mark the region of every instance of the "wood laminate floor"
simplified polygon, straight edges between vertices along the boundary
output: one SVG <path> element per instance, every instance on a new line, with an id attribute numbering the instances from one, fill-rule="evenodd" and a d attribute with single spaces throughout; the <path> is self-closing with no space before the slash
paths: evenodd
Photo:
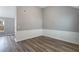
<path id="1" fill-rule="evenodd" d="M 15 43 L 17 42 L 14 41 L 15 37 L 13 36 L 6 36 L 4 37 L 0 37 L 0 52 L 79 52 L 79 45 L 74 44 L 62 41 L 55 39 L 47 37 L 41 36 L 35 38 L 29 39 Z"/>
<path id="2" fill-rule="evenodd" d="M 25 40 L 17 43 L 23 48 L 24 51 L 33 52 L 72 52 L 79 51 L 79 45 L 77 45 L 70 43 L 62 41 L 55 39 L 47 37 L 42 36 L 34 38 L 27 40 Z"/>
<path id="3" fill-rule="evenodd" d="M 14 37 L 12 36 L 2 36 L 4 37 L 0 37 L 0 52 L 6 52 L 15 51 L 15 44 Z"/>
<path id="4" fill-rule="evenodd" d="M 18 52 L 23 51 L 20 47 L 15 41 L 16 37 L 15 39 L 15 36 L 4 36 L 0 37 L 0 52 Z"/>

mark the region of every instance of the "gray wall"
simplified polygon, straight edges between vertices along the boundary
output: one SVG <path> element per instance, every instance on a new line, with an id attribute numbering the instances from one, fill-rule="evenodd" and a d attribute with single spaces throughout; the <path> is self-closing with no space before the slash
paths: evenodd
<path id="1" fill-rule="evenodd" d="M 42 12 L 43 12 L 43 17 L 44 15 L 43 20 L 43 29 L 48 29 L 57 30 L 68 31 L 79 32 L 79 9 L 73 8 L 74 7 L 70 7 L 64 6 L 66 7 L 62 6 L 64 7 L 58 6 L 54 6 L 50 7 L 44 8 Z"/>
<path id="2" fill-rule="evenodd" d="M 17 29 L 18 31 L 25 30 L 39 29 L 42 29 L 42 15 L 41 10 L 42 12 L 41 8 L 37 7 L 29 6 L 18 6 L 17 9 Z"/>
<path id="3" fill-rule="evenodd" d="M 4 32 L 0 32 L 0 36 L 9 35 L 14 35 L 15 33 L 15 22 L 14 18 L 1 17 L 0 18 L 1 19 L 4 21 Z"/>

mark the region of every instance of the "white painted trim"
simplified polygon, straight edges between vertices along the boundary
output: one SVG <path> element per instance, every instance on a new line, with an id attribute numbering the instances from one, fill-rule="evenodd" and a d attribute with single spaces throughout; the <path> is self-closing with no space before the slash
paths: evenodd
<path id="1" fill-rule="evenodd" d="M 43 31 L 43 35 L 46 36 L 53 38 L 54 38 L 65 41 L 77 44 L 79 44 L 79 32 L 74 32 L 64 31 L 56 30 L 52 30 L 44 29 Z"/>
<path id="2" fill-rule="evenodd" d="M 41 32 L 44 30 L 40 29 L 33 29 L 35 30 L 30 30 L 18 31 L 16 33 L 16 42 L 28 39 L 40 36 L 44 33 Z"/>
<path id="3" fill-rule="evenodd" d="M 57 30 L 53 30 L 43 29 L 45 30 L 41 29 L 33 29 L 35 30 L 31 30 L 17 31 L 16 34 L 16 42 L 28 39 L 40 36 L 45 36 L 58 39 L 64 41 L 66 41 L 72 43 L 79 44 L 79 33 L 77 32 L 73 32 L 65 31 Z"/>

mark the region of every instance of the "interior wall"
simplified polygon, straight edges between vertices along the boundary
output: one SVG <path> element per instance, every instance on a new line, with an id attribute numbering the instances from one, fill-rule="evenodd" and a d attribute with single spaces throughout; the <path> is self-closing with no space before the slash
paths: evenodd
<path id="1" fill-rule="evenodd" d="M 54 38 L 65 41 L 77 44 L 79 44 L 79 9 L 74 8 L 70 6 L 52 6 L 50 7 L 44 8 L 43 11 L 43 17 L 44 15 L 43 20 L 43 27 L 44 31 L 43 29 L 43 35 L 46 36 L 53 38 Z"/>
<path id="2" fill-rule="evenodd" d="M 29 6 L 18 6 L 17 9 L 17 31 L 28 30 L 41 29 L 42 29 L 42 15 L 41 10 L 42 12 L 41 8 L 37 7 Z"/>
<path id="3" fill-rule="evenodd" d="M 71 7 L 67 6 L 69 7 L 65 6 L 54 6 L 52 7 L 53 6 L 45 8 L 43 10 L 43 17 L 44 15 L 43 20 L 43 29 L 47 29 L 56 30 L 69 31 L 75 32 L 79 32 L 79 9 L 78 9 Z"/>
<path id="4" fill-rule="evenodd" d="M 0 6 L 0 17 L 3 17 L 14 18 L 16 17 L 16 7 L 14 6 Z"/>
<path id="5" fill-rule="evenodd" d="M 32 38 L 42 35 L 42 9 L 40 7 L 30 6 L 18 6 L 17 9 L 17 28 L 16 37 L 16 41 L 19 41 Z"/>
<path id="6" fill-rule="evenodd" d="M 14 6 L 0 6 L 0 19 L 4 20 L 4 32 L 0 32 L 0 36 L 9 35 L 14 35 L 15 33 L 15 24 L 16 12 L 16 7 Z"/>

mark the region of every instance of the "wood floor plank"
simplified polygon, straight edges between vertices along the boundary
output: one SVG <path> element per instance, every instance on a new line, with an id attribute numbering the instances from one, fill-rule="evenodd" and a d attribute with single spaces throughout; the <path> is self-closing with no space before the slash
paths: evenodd
<path id="1" fill-rule="evenodd" d="M 74 51 L 72 49 L 68 48 L 67 47 L 60 43 L 63 43 L 61 42 L 57 43 L 59 42 L 52 42 L 52 39 L 51 41 L 48 37 L 48 39 L 42 40 L 43 41 L 51 45 L 53 45 L 51 46 L 59 50 L 60 51 L 66 50 L 66 48 L 69 50 L 67 51 L 71 50 L 69 51 Z M 61 48 L 61 49 L 60 50 L 60 48 Z"/>
<path id="2" fill-rule="evenodd" d="M 51 50 L 53 48 L 49 48 L 49 46 L 45 45 L 45 42 L 42 42 L 38 40 L 34 40 L 38 43 L 39 43 L 40 47 L 43 47 L 41 48 L 40 49 L 44 48 L 43 49 L 46 49 L 44 50 L 42 51 L 46 52 L 44 51 L 46 50 L 48 53 L 48 49 L 50 52 Z M 56 49 L 54 49 L 52 51 L 56 51 Z"/>
<path id="3" fill-rule="evenodd" d="M 62 45 L 63 47 L 66 47 L 70 49 L 76 50 L 75 51 L 79 51 L 79 45 L 73 44 L 72 43 L 69 43 L 64 41 L 60 41 L 61 40 L 53 39 L 53 38 L 46 37 L 47 40 L 47 42 L 51 42 L 51 44 L 55 44 L 56 46 L 58 46 L 62 48 Z M 48 38 L 48 39 L 47 38 Z M 53 40 L 52 39 L 53 39 Z M 53 41 L 54 41 L 54 42 Z M 52 43 L 53 42 L 53 43 Z M 57 44 L 56 44 L 57 43 Z"/>
<path id="4" fill-rule="evenodd" d="M 43 48 L 45 47 L 41 44 L 40 44 L 36 41 L 35 40 L 31 40 L 32 43 L 41 50 L 41 52 L 47 51 L 46 50 L 46 48 Z"/>
<path id="5" fill-rule="evenodd" d="M 17 42 L 15 42 L 15 36 L 3 36 L 5 37 L 0 37 L 0 52 L 79 52 L 79 45 L 73 44 L 68 42 L 62 41 L 54 38 L 44 37 L 46 36 L 41 36 L 30 39 L 25 40 Z"/>
<path id="6" fill-rule="evenodd" d="M 40 52 L 38 51 L 43 52 L 52 52 L 50 51 L 55 52 L 74 52 L 79 51 L 79 45 L 77 45 L 66 42 L 55 39 L 47 37 L 41 36 L 39 37 L 38 37 L 30 39 L 24 41 L 24 43 L 28 43 L 27 44 L 31 46 L 29 47 L 33 47 L 30 49 L 34 49 L 36 52 Z M 23 44 L 23 43 L 22 42 L 22 44 Z M 25 47 L 24 46 L 24 48 L 25 48 Z M 28 47 L 27 46 L 27 48 L 28 48 Z"/>
<path id="7" fill-rule="evenodd" d="M 50 52 L 51 50 L 56 52 L 57 50 L 52 46 L 51 48 L 50 44 L 47 43 L 42 41 L 43 39 L 42 40 L 38 39 L 39 40 L 35 40 L 39 43 L 42 44 L 43 48 L 44 48 L 48 51 Z"/>

